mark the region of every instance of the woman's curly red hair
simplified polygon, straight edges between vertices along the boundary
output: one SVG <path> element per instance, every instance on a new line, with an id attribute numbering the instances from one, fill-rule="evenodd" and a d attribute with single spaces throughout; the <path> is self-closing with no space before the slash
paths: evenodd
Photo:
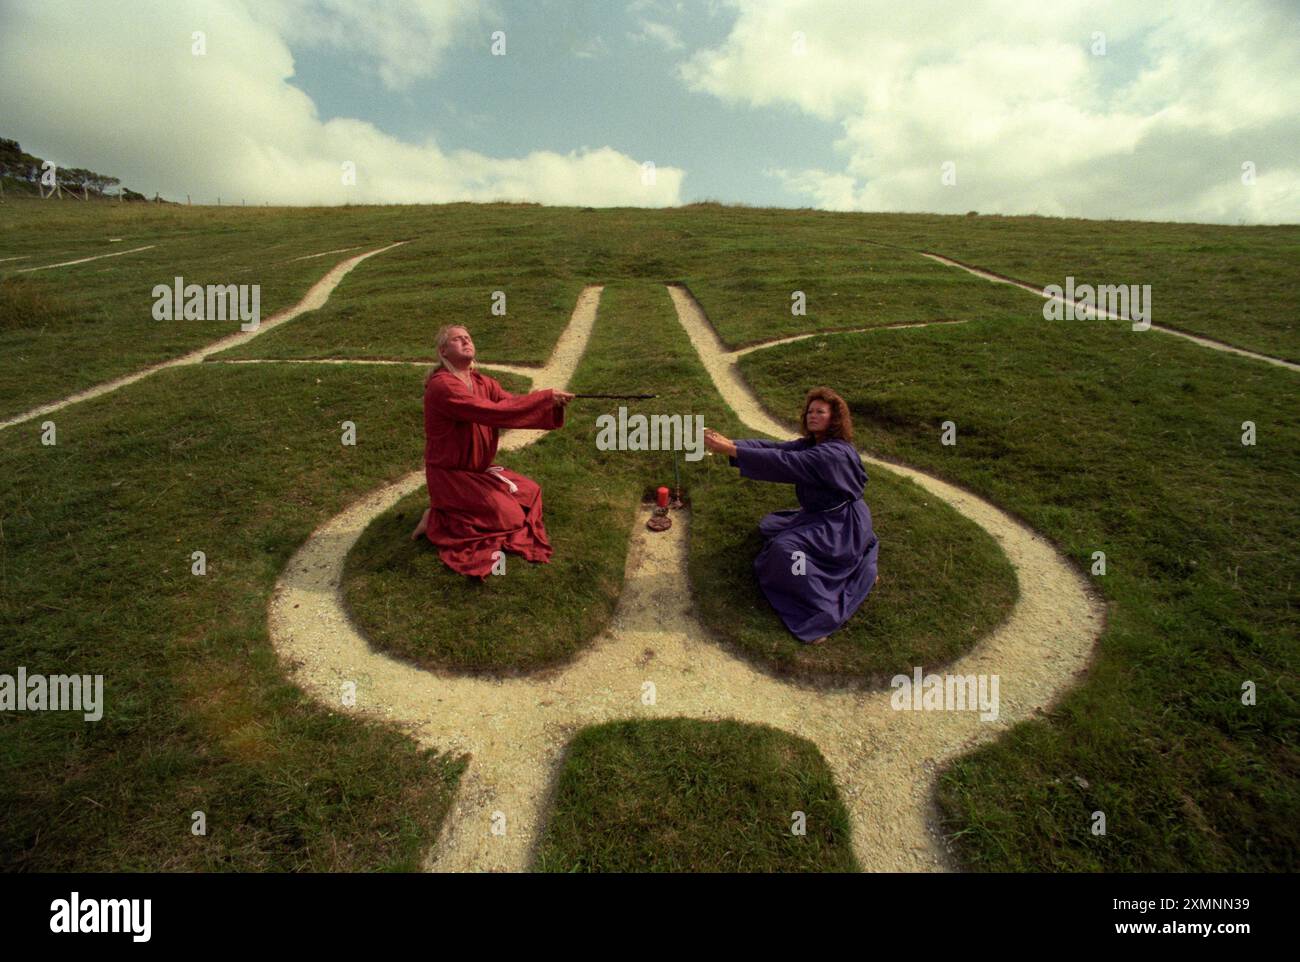
<path id="1" fill-rule="evenodd" d="M 826 439 L 836 438 L 852 443 L 853 439 L 853 431 L 850 411 L 846 402 L 839 394 L 827 387 L 819 386 L 808 391 L 802 406 L 801 425 L 803 433 L 806 437 L 813 437 L 807 426 L 807 414 L 810 404 L 817 399 L 828 404 L 831 412 L 830 422 L 825 433 Z"/>

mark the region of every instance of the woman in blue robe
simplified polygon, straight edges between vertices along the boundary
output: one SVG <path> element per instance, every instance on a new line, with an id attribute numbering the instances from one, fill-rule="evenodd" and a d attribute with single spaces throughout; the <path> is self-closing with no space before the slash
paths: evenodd
<path id="1" fill-rule="evenodd" d="M 760 587 L 789 630 L 801 641 L 817 644 L 843 625 L 865 600 L 877 577 L 878 543 L 863 493 L 868 478 L 852 441 L 851 417 L 844 399 L 827 388 L 814 388 L 805 399 L 802 420 L 803 436 L 787 443 L 755 438 L 732 441 L 712 431 L 705 431 L 705 445 L 712 451 L 727 454 L 742 476 L 757 480 L 794 484 L 801 510 L 783 510 L 766 515 L 758 526 L 766 542 L 753 563 Z"/>

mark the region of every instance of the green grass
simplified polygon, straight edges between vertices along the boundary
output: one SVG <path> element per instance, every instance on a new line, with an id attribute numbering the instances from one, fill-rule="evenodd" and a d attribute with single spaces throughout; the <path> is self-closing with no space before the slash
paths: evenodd
<path id="1" fill-rule="evenodd" d="M 264 208 L 48 203 L 24 200 L 7 205 L 0 216 L 0 257 L 30 255 L 27 260 L 0 264 L 0 277 L 24 266 L 155 243 L 155 250 L 32 275 L 45 297 L 63 299 L 76 320 L 51 325 L 39 314 L 0 333 L 0 414 L 13 413 L 194 348 L 236 328 L 215 322 L 155 322 L 149 314 L 151 287 L 180 273 L 190 281 L 261 283 L 263 315 L 293 303 L 337 258 L 283 263 L 294 256 L 356 245 L 364 249 L 408 238 L 412 243 L 380 256 L 399 265 L 372 275 L 386 284 L 344 285 L 329 306 L 298 332 L 275 331 L 239 350 L 236 356 L 424 358 L 438 325 L 454 320 L 477 324 L 480 346 L 501 361 L 539 362 L 582 284 L 620 278 L 688 281 L 732 346 L 814 329 L 839 330 L 905 321 L 980 316 L 1014 305 L 1021 313 L 1041 310 L 1040 302 L 1015 300 L 1013 292 L 919 257 L 914 250 L 930 249 L 1043 285 L 1065 279 L 1152 283 L 1156 322 L 1300 361 L 1296 296 L 1289 271 L 1300 243 L 1300 228 L 1097 222 L 1071 219 L 860 214 L 737 208 L 601 209 L 456 204 L 418 207 Z M 489 314 L 490 295 L 497 289 L 508 294 L 506 318 Z M 793 290 L 808 294 L 807 316 L 790 314 Z"/>
<path id="2" fill-rule="evenodd" d="M 543 485 L 544 522 L 556 553 L 547 565 L 531 565 L 507 554 L 507 574 L 480 582 L 450 571 L 427 541 L 413 543 L 406 537 L 428 500 L 419 490 L 373 521 L 349 555 L 343 582 L 348 608 L 375 646 L 427 667 L 511 673 L 555 664 L 570 658 L 606 625 L 618 599 L 634 510 L 646 490 L 673 481 L 671 453 L 598 451 L 595 418 L 619 402 L 576 401 L 568 407 L 565 426 L 520 452 L 504 452 L 496 459 Z M 1015 575 L 989 535 L 912 484 L 877 471 L 867 498 L 881 518 L 883 584 L 843 630 L 822 646 L 805 646 L 791 636 L 759 591 L 751 566 L 759 547 L 755 527 L 765 512 L 794 503 L 792 486 L 744 482 L 722 457 L 689 462 L 682 456 L 679 465 L 692 511 L 690 586 L 704 621 L 720 639 L 772 670 L 842 680 L 893 673 L 950 659 L 968 648 L 1008 613 L 1015 597 Z M 644 282 L 612 282 L 604 292 L 591 343 L 570 387 L 577 392 L 657 393 L 657 400 L 629 405 L 632 412 L 700 415 L 730 436 L 744 436 L 694 353 L 662 285 Z M 934 605 L 936 598 L 960 595 L 958 605 Z"/>
<path id="3" fill-rule="evenodd" d="M 766 726 L 684 719 L 612 723 L 586 728 L 571 741 L 557 785 L 554 807 L 538 849 L 535 870 L 552 872 L 857 872 L 848 818 L 824 759 L 812 742 Z M 796 812 L 804 813 L 806 835 L 793 834 Z"/>
<path id="4" fill-rule="evenodd" d="M 567 660 L 609 621 L 621 586 L 631 520 L 649 471 L 663 459 L 658 453 L 603 452 L 596 450 L 594 421 L 609 402 L 579 400 L 568 407 L 565 425 L 521 452 L 501 452 L 496 460 L 542 484 L 543 518 L 555 553 L 549 564 L 533 565 L 507 554 L 506 574 L 480 582 L 450 571 L 427 541 L 411 542 L 407 536 L 427 502 L 427 493 L 420 489 L 372 522 L 349 555 L 343 582 L 345 598 L 353 616 L 375 646 L 424 666 L 511 673 Z M 647 343 L 638 364 L 620 358 L 610 345 L 635 340 L 598 319 L 592 343 L 569 389 L 577 391 L 599 390 L 611 377 L 621 379 L 630 393 L 649 393 L 645 367 L 668 359 L 662 347 Z M 644 301 L 647 285 L 627 285 L 626 296 Z M 608 289 L 601 314 L 620 294 Z"/>
<path id="5" fill-rule="evenodd" d="M 590 473 L 582 458 L 588 439 L 575 404 L 566 415 L 566 426 L 542 441 L 552 451 L 502 452 L 496 460 L 537 480 L 543 487 L 543 518 L 556 553 L 550 563 L 533 565 L 514 555 L 506 555 L 506 574 L 480 582 L 448 569 L 426 539 L 413 543 L 408 536 L 429 500 L 424 486 L 372 522 L 348 556 L 342 583 L 347 606 L 373 646 L 427 667 L 508 672 L 528 669 L 565 660 L 599 631 L 609 618 L 619 590 L 631 511 L 635 505 L 624 472 Z M 523 379 L 504 376 L 501 383 L 510 391 L 526 391 Z"/>
<path id="6" fill-rule="evenodd" d="M 0 419 L 114 378 L 177 356 L 239 331 L 239 320 L 154 320 L 152 288 L 182 275 L 186 284 L 260 284 L 260 315 L 263 320 L 296 303 L 339 259 L 395 241 L 392 219 L 373 216 L 349 225 L 323 212 L 186 208 L 144 209 L 100 203 L 90 210 L 53 209 L 20 203 L 4 213 L 8 229 L 0 246 L 0 257 L 31 253 L 31 257 L 0 265 Z M 154 249 L 46 271 L 15 273 L 22 268 L 149 245 Z M 291 260 L 297 256 L 361 243 L 362 250 L 308 260 Z"/>
<path id="7" fill-rule="evenodd" d="M 710 473 L 694 495 L 707 509 L 695 511 L 689 549 L 689 570 L 699 619 L 712 633 L 752 659 L 785 674 L 838 681 L 852 678 L 885 687 L 892 676 L 915 665 L 942 665 L 970 649 L 1008 615 L 1018 594 L 1014 570 L 991 536 L 909 480 L 871 467 L 865 495 L 880 544 L 877 582 L 857 612 L 824 642 L 813 647 L 796 640 L 779 620 L 757 584 L 751 564 L 763 544 L 756 523 L 767 512 L 797 506 L 792 486 L 761 483 Z"/>
<path id="8" fill-rule="evenodd" d="M 869 245 L 856 238 L 824 237 L 807 230 L 793 239 L 783 233 L 778 240 L 720 249 L 713 257 L 689 266 L 686 281 L 725 343 L 734 349 L 781 337 L 818 331 L 831 332 L 903 323 L 971 318 L 984 313 L 1012 311 L 1025 304 L 1019 292 L 975 278 L 907 251 Z M 793 314 L 792 292 L 801 291 L 806 301 L 803 314 Z"/>
<path id="9" fill-rule="evenodd" d="M 57 445 L 43 448 L 34 433 L 11 431 L 0 454 L 0 632 L 6 671 L 103 673 L 105 709 L 98 723 L 67 712 L 0 713 L 0 864 L 6 871 L 211 870 L 415 870 L 443 820 L 462 764 L 418 747 L 393 728 L 356 720 L 317 705 L 287 680 L 267 637 L 265 612 L 274 580 L 312 528 L 358 496 L 404 472 L 418 454 L 419 406 L 406 371 L 211 366 L 173 370 L 56 415 Z M 340 446 L 338 424 L 347 418 L 358 422 L 360 442 L 353 449 Z M 191 812 L 206 812 L 207 837 L 191 836 Z M 207 576 L 190 574 L 192 550 L 207 553 Z"/>
<path id="10" fill-rule="evenodd" d="M 480 355 L 498 363 L 544 363 L 568 320 L 585 281 L 555 274 L 561 268 L 553 238 L 521 238 L 507 262 L 502 260 L 499 248 L 485 245 L 478 234 L 445 232 L 421 237 L 365 263 L 354 282 L 341 286 L 325 307 L 313 314 L 308 324 L 277 329 L 220 355 L 221 359 L 346 357 L 409 360 L 434 358 L 436 332 L 442 324 L 455 323 L 470 326 Z M 492 314 L 495 291 L 505 294 L 505 315 Z"/>
<path id="11" fill-rule="evenodd" d="M 720 214 L 673 210 L 547 208 L 507 205 L 321 208 L 195 207 L 100 203 L 83 206 L 20 200 L 0 211 L 0 257 L 29 255 L 0 267 L 0 389 L 0 417 L 11 415 L 207 344 L 238 329 L 237 322 L 153 320 L 153 286 L 183 275 L 188 283 L 259 283 L 263 319 L 294 303 L 338 261 L 401 239 L 409 242 L 362 264 L 322 310 L 222 355 L 227 358 L 343 356 L 388 359 L 426 359 L 441 323 L 471 324 L 481 352 L 499 362 L 543 363 L 584 285 L 620 278 L 674 281 L 704 269 L 724 286 L 737 264 L 765 249 L 749 240 L 755 230 L 770 230 L 773 212 L 737 210 Z M 792 212 L 783 215 L 786 273 L 795 277 L 808 249 L 820 251 L 816 276 L 862 274 L 877 281 L 893 272 L 894 252 L 866 245 L 850 219 L 833 228 L 824 215 Z M 1005 301 L 1005 292 L 917 257 L 909 268 L 952 290 L 934 299 L 936 313 Z M 862 327 L 861 311 L 839 309 L 830 294 L 810 304 L 812 322 L 832 327 Z M 14 275 L 23 267 L 144 246 L 155 244 L 154 250 L 31 274 Z M 888 319 L 928 317 L 931 309 L 913 310 L 900 290 L 888 298 L 889 311 L 869 300 L 862 309 Z M 789 291 L 773 290 L 768 315 L 787 314 L 781 332 L 798 331 L 809 318 L 789 318 Z M 501 289 L 508 297 L 505 317 L 490 314 L 491 295 Z M 354 245 L 359 249 L 308 261 L 291 258 Z"/>
<path id="12" fill-rule="evenodd" d="M 215 340 L 207 323 L 162 327 L 149 316 L 151 286 L 172 277 L 263 283 L 263 314 L 296 300 L 337 258 L 281 263 L 329 248 L 411 242 L 359 266 L 324 309 L 254 341 L 242 354 L 425 358 L 438 323 L 466 316 L 487 359 L 543 360 L 585 283 L 609 285 L 576 389 L 657 390 L 663 413 L 697 412 L 726 435 L 745 436 L 700 371 L 661 284 L 688 283 L 732 347 L 783 335 L 959 317 L 968 324 L 813 339 L 745 357 L 741 370 L 774 414 L 789 417 L 809 383 L 832 383 L 852 401 L 860 448 L 946 476 L 1022 517 L 1086 570 L 1093 550 L 1107 551 L 1109 574 L 1094 580 L 1111 608 L 1096 664 L 1054 711 L 949 766 L 938 800 L 965 865 L 987 870 L 1294 870 L 1296 866 L 1296 555 L 1297 423 L 1294 374 L 1109 322 L 1044 323 L 1039 299 L 912 254 L 922 247 L 1041 284 L 1075 278 L 1153 283 L 1156 321 L 1295 360 L 1296 229 L 718 208 L 598 210 L 490 205 L 292 210 L 29 203 L 0 208 L 0 256 L 31 255 L 0 266 L 0 417 Z M 435 837 L 457 780 L 458 761 L 421 750 L 397 732 L 318 707 L 288 682 L 266 638 L 265 607 L 276 575 L 311 530 L 357 497 L 420 466 L 419 369 L 211 365 L 169 372 L 58 413 L 59 446 L 42 448 L 36 424 L 10 429 L 0 456 L 0 635 L 8 670 L 105 672 L 107 717 L 93 725 L 57 713 L 0 715 L 0 864 L 11 870 L 412 868 Z M 668 456 L 595 451 L 592 410 L 574 403 L 565 429 L 502 461 L 542 481 L 556 560 L 536 569 L 513 559 L 508 577 L 470 586 L 406 540 L 423 492 L 374 524 L 349 560 L 349 600 L 381 646 L 426 663 L 507 671 L 571 658 L 608 617 L 621 577 L 633 507 L 646 488 L 672 477 Z M 752 527 L 767 509 L 793 505 L 784 488 L 747 483 L 717 457 L 683 467 L 692 511 L 692 589 L 717 638 L 771 668 L 796 673 L 872 673 L 895 657 L 910 665 L 961 652 L 1008 601 L 1005 562 L 922 491 L 874 469 L 866 494 L 881 540 L 881 582 L 844 632 L 858 647 L 814 653 L 782 637 L 778 618 L 754 600 Z M 422 649 L 381 638 L 454 616 L 483 638 L 465 595 L 501 601 L 517 626 L 556 625 L 561 603 L 570 616 L 551 645 L 459 648 L 433 630 Z M 662 784 L 692 783 L 668 745 L 642 752 L 637 784 L 565 785 L 653 817 L 679 802 Z M 733 867 L 737 833 L 707 818 L 681 837 L 694 866 Z M 146 243 L 158 250 L 14 278 L 13 269 Z M 570 869 L 594 863 L 570 831 L 566 851 L 544 867 Z M 791 854 L 784 837 L 756 841 L 750 866 Z M 749 788 L 788 807 L 776 775 Z M 342 450 L 336 429 L 355 419 L 363 443 Z M 189 551 L 208 551 L 209 576 L 189 576 Z M 485 313 L 494 289 L 509 294 L 507 318 Z M 957 448 L 939 446 L 939 423 L 958 422 Z M 189 835 L 189 813 L 208 812 L 209 836 Z M 808 316 L 790 315 L 790 290 L 806 291 Z M 1257 422 L 1259 445 L 1240 445 L 1241 421 Z M 1240 705 L 1242 681 L 1258 684 L 1259 705 Z M 755 764 L 733 745 L 718 766 Z M 1088 832 L 1097 809 L 1107 812 L 1107 836 Z M 717 564 L 701 569 L 704 532 Z"/>
<path id="13" fill-rule="evenodd" d="M 1000 318 L 961 326 L 843 336 L 833 357 L 802 341 L 743 358 L 743 374 L 774 409 L 797 403 L 799 379 L 815 376 L 839 386 L 877 451 L 961 483 L 1026 519 L 1088 572 L 1094 550 L 1107 553 L 1107 574 L 1092 580 L 1110 603 L 1109 623 L 1090 674 L 1046 720 L 1019 725 L 1009 736 L 956 761 L 942 778 L 939 800 L 960 855 L 971 868 L 998 870 L 1212 871 L 1295 870 L 1300 841 L 1296 820 L 1297 784 L 1295 660 L 1300 621 L 1295 602 L 1299 524 L 1291 502 L 1300 474 L 1300 431 L 1294 374 L 1178 341 L 1084 323 L 1046 328 L 1041 321 Z M 1259 444 L 1242 446 L 1240 424 L 1249 419 L 1258 425 Z M 1258 705 L 1244 707 L 1239 696 L 1247 679 L 1259 686 Z M 957 446 L 939 444 L 944 419 L 957 423 Z M 1106 812 L 1108 835 L 1091 835 L 1091 812 Z"/>
<path id="14" fill-rule="evenodd" d="M 1296 262 L 1300 257 L 1300 227 L 1293 225 L 1238 227 L 1214 225 L 1024 217 L 939 218 L 924 225 L 899 217 L 890 242 L 914 249 L 924 249 L 1042 287 L 1052 283 L 1065 287 L 1067 276 L 1074 276 L 1076 284 L 1151 284 L 1152 323 L 1206 336 L 1235 346 L 1300 362 L 1300 292 L 1294 283 Z"/>

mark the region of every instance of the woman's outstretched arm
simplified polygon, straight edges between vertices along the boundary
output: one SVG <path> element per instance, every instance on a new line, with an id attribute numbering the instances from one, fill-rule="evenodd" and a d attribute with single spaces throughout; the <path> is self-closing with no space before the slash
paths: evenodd
<path id="1" fill-rule="evenodd" d="M 790 450 L 804 447 L 804 439 L 797 438 L 789 441 L 777 441 L 766 439 L 736 439 L 734 442 L 737 447 L 749 446 L 747 447 L 775 448 L 785 450 Z"/>
<path id="2" fill-rule="evenodd" d="M 806 439 L 798 438 L 784 442 L 758 438 L 731 440 L 711 429 L 705 429 L 704 434 L 704 445 L 712 452 L 725 454 L 731 458 L 733 467 L 739 449 L 744 447 L 770 449 L 791 450 L 802 448 L 806 446 Z"/>
<path id="3" fill-rule="evenodd" d="M 738 447 L 732 461 L 740 470 L 741 476 L 757 480 L 788 483 L 826 484 L 836 459 L 844 457 L 839 444 L 823 443 L 799 450 L 748 446 Z"/>

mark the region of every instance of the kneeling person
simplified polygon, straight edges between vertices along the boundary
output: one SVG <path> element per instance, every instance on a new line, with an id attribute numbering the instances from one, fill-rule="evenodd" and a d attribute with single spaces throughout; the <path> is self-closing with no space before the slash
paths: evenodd
<path id="1" fill-rule="evenodd" d="M 426 378 L 424 398 L 425 468 L 430 504 L 412 537 L 426 536 L 439 550 L 440 558 L 456 572 L 485 579 L 491 572 L 495 551 L 510 551 L 532 562 L 548 562 L 553 554 L 542 519 L 541 489 L 533 480 L 493 463 L 502 428 L 554 429 L 563 426 L 565 405 L 574 397 L 571 393 L 547 389 L 516 396 L 504 390 L 498 382 L 476 370 L 473 339 L 465 327 L 452 324 L 439 330 L 436 344 L 439 362 Z"/>
<path id="2" fill-rule="evenodd" d="M 807 392 L 802 419 L 803 437 L 785 443 L 756 438 L 732 441 L 712 431 L 705 431 L 705 445 L 712 451 L 727 454 L 743 476 L 757 480 L 792 483 L 802 510 L 784 510 L 768 514 L 758 526 L 766 542 L 753 563 L 760 588 L 792 634 L 803 642 L 818 643 L 843 625 L 865 600 L 876 579 L 879 546 L 868 507 L 862 498 L 867 476 L 852 441 L 851 417 L 847 405 L 838 394 L 823 386 Z"/>

